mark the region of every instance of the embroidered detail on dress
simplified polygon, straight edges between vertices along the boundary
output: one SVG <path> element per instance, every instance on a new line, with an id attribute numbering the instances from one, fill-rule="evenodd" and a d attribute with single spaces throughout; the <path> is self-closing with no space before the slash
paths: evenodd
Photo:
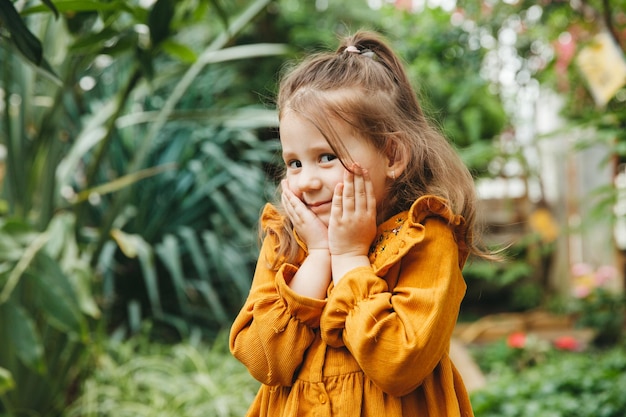
<path id="1" fill-rule="evenodd" d="M 376 255 L 385 251 L 386 247 L 386 241 L 393 237 L 398 235 L 402 228 L 406 219 L 406 212 L 396 218 L 384 223 L 389 225 L 393 227 L 383 229 L 374 241 L 369 251 L 369 256 L 375 258 Z"/>

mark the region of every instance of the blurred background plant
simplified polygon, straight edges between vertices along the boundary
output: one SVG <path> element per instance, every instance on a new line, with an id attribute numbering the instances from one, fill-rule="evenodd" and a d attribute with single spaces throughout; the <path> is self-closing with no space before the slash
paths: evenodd
<path id="1" fill-rule="evenodd" d="M 538 365 L 521 370 L 510 367 L 499 367 L 497 372 L 489 376 L 485 388 L 471 394 L 472 405 L 476 414 L 487 417 L 499 417 L 503 416 L 518 417 L 532 416 L 579 417 L 622 417 L 626 411 L 626 399 L 618 387 L 626 382 L 626 358 L 623 354 L 623 345 L 617 345 L 607 351 L 599 352 L 586 352 L 582 354 L 575 352 L 560 352 Z"/>
<path id="2" fill-rule="evenodd" d="M 543 335 L 533 331 L 514 331 L 503 337 L 487 343 L 477 343 L 471 346 L 472 353 L 482 371 L 492 376 L 501 372 L 503 368 L 522 372 L 529 368 L 540 366 L 556 357 L 561 353 L 566 351 L 573 352 L 585 352 L 588 347 L 586 341 L 574 335 L 568 334 L 559 335 L 550 340 Z"/>
<path id="3" fill-rule="evenodd" d="M 595 269 L 591 264 L 581 263 L 572 266 L 572 292 L 565 307 L 566 312 L 573 315 L 578 326 L 592 329 L 594 333 L 594 343 L 601 346 L 617 344 L 622 338 L 626 327 L 626 297 L 619 287 L 619 274 L 615 267 L 606 264 Z"/>
<path id="4" fill-rule="evenodd" d="M 47 229 L 41 232 L 19 219 L 2 219 L 0 227 L 0 263 L 1 267 L 0 282 L 0 371 L 0 410 L 17 415 L 26 415 L 36 410 L 43 414 L 56 412 L 62 409 L 78 387 L 77 383 L 87 374 L 86 369 L 92 360 L 88 347 L 93 346 L 94 338 L 91 332 L 92 322 L 100 318 L 100 310 L 95 302 L 92 288 L 94 276 L 86 256 L 79 251 L 74 235 L 75 219 L 72 214 L 59 214 L 52 219 Z"/>
<path id="5" fill-rule="evenodd" d="M 250 377 L 245 367 L 237 361 L 224 359 L 229 355 L 226 333 L 221 334 L 210 343 L 184 343 L 169 345 L 151 343 L 147 326 L 143 325 L 139 333 L 127 340 L 110 340 L 105 343 L 104 352 L 100 355 L 92 376 L 85 384 L 82 395 L 66 410 L 66 417 L 92 416 L 109 417 L 132 417 L 141 416 L 145 417 L 169 415 L 183 417 L 215 416 L 220 417 L 236 417 L 244 415 L 260 384 Z"/>
<path id="6" fill-rule="evenodd" d="M 1 121 L 0 138 L 4 151 L 2 193 L 2 267 L 0 271 L 0 337 L 5 341 L 0 348 L 0 412 L 15 415 L 56 415 L 75 397 L 83 378 L 89 373 L 98 350 L 94 342 L 116 329 L 121 334 L 137 331 L 143 319 L 157 322 L 155 337 L 181 339 L 195 328 L 211 334 L 227 324 L 247 291 L 255 250 L 254 225 L 267 193 L 264 168 L 274 153 L 273 144 L 260 142 L 257 129 L 276 126 L 275 114 L 260 103 L 257 95 L 238 83 L 237 75 L 227 68 L 229 62 L 244 59 L 249 62 L 287 53 L 286 46 L 275 44 L 237 44 L 236 39 L 270 1 L 233 2 L 226 6 L 217 1 L 95 2 L 16 2 L 0 0 Z"/>
<path id="7" fill-rule="evenodd" d="M 157 344 L 192 341 L 193 350 L 227 329 L 248 292 L 257 253 L 256 220 L 264 202 L 272 198 L 276 157 L 276 118 L 272 102 L 278 73 L 287 59 L 336 46 L 336 37 L 365 26 L 383 32 L 403 56 L 428 114 L 440 124 L 478 180 L 525 189 L 522 195 L 483 199 L 491 239 L 511 243 L 508 261 L 499 265 L 470 262 L 465 271 L 469 289 L 463 311 L 471 317 L 495 311 L 522 311 L 538 307 L 554 292 L 555 256 L 563 252 L 562 237 L 575 231 L 546 194 L 546 178 L 538 163 L 539 134 L 532 126 L 538 85 L 554 89 L 567 101 L 562 113 L 569 127 L 591 127 L 596 130 L 572 147 L 572 153 L 595 144 L 609 149 L 608 163 L 624 157 L 624 94 L 620 90 L 602 107 L 597 107 L 573 61 L 566 59 L 563 48 L 583 49 L 593 38 L 595 27 L 607 26 L 623 50 L 625 0 L 582 2 L 440 2 L 439 7 L 429 2 L 254 0 L 19 1 L 0 0 L 0 142 L 3 146 L 0 245 L 0 340 L 12 340 L 0 349 L 0 415 L 51 415 L 79 397 L 75 415 L 88 414 L 96 391 L 109 393 L 131 410 L 130 399 L 107 388 L 119 366 L 132 385 L 164 380 L 158 375 L 131 371 L 130 358 L 148 352 L 149 364 L 171 360 L 171 347 Z M 609 185 L 580 204 L 596 204 L 597 219 L 614 219 L 615 190 Z M 216 349 L 225 362 L 231 359 L 225 350 Z M 160 401 L 156 386 L 149 398 Z"/>

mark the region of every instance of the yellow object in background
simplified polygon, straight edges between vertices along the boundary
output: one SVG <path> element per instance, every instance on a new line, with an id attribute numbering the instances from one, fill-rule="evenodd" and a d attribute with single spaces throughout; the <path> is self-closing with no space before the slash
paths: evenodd
<path id="1" fill-rule="evenodd" d="M 598 106 L 605 106 L 617 92 L 621 88 L 626 84 L 626 63 L 622 51 L 609 34 L 605 32 L 600 32 L 594 39 L 591 44 L 581 50 L 576 60 L 578 66 L 586 79 L 589 88 L 594 100 Z"/>
<path id="2" fill-rule="evenodd" d="M 536 232 L 541 236 L 541 240 L 545 243 L 549 243 L 555 241 L 559 234 L 559 228 L 556 220 L 549 209 L 546 207 L 539 207 L 530 214 L 529 219 L 529 224 L 532 230 Z"/>

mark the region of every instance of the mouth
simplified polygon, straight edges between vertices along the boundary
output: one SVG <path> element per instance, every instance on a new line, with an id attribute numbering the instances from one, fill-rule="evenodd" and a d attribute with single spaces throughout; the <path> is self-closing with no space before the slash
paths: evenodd
<path id="1" fill-rule="evenodd" d="M 323 202 L 309 203 L 307 204 L 308 208 L 316 214 L 322 213 L 328 210 L 330 206 L 331 202 L 332 201 L 325 201 L 327 202 Z"/>

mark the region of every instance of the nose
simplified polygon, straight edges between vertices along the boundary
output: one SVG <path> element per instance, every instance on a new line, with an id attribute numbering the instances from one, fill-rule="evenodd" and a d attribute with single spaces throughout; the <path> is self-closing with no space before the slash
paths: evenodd
<path id="1" fill-rule="evenodd" d="M 322 185 L 321 179 L 319 175 L 319 170 L 314 167 L 308 167 L 302 169 L 298 176 L 297 184 L 298 188 L 301 192 L 308 192 L 320 189 Z"/>

